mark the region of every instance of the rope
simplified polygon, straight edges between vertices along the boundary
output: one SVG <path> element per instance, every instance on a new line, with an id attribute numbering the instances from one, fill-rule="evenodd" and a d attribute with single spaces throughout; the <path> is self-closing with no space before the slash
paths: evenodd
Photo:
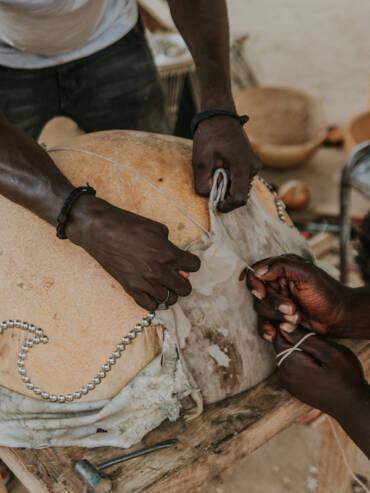
<path id="1" fill-rule="evenodd" d="M 209 198 L 209 207 L 215 209 L 216 209 L 219 203 L 225 198 L 227 190 L 228 184 L 228 176 L 227 171 L 223 168 L 217 168 L 214 174 L 213 179 L 213 183 Z"/>
<path id="2" fill-rule="evenodd" d="M 54 148 L 48 149 L 48 152 L 63 151 L 71 151 L 83 153 L 95 157 L 97 157 L 113 164 L 123 169 L 132 175 L 136 179 L 145 183 L 157 192 L 158 192 L 194 224 L 198 227 L 208 236 L 210 236 L 209 231 L 205 228 L 183 208 L 179 205 L 161 189 L 152 183 L 146 178 L 130 168 L 124 164 L 117 161 L 111 158 L 106 157 L 100 154 L 82 149 L 63 147 Z"/>
<path id="3" fill-rule="evenodd" d="M 296 343 L 296 345 L 284 350 L 276 355 L 277 362 L 277 366 L 280 367 L 284 360 L 290 356 L 293 352 L 298 351 L 303 351 L 300 347 L 301 344 L 310 337 L 316 335 L 315 333 L 311 332 L 307 334 L 301 339 L 301 340 Z"/>
<path id="4" fill-rule="evenodd" d="M 370 493 L 370 491 L 367 487 L 357 476 L 353 471 L 349 463 L 347 458 L 343 447 L 335 428 L 331 418 L 328 415 L 326 418 L 329 422 L 331 429 L 342 455 L 343 460 L 346 467 L 351 476 L 363 489 L 365 493 Z"/>

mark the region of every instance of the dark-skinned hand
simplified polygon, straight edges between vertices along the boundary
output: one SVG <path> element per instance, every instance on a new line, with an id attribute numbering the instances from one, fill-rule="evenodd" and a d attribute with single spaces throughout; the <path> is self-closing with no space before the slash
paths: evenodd
<path id="1" fill-rule="evenodd" d="M 353 290 L 341 284 L 321 269 L 308 260 L 293 254 L 289 254 L 276 257 L 272 257 L 261 261 L 253 265 L 256 273 L 248 272 L 247 283 L 255 298 L 255 308 L 261 318 L 267 320 L 280 323 L 280 328 L 287 332 L 292 332 L 299 323 L 311 331 L 324 335 L 336 337 L 347 337 L 351 322 L 350 315 L 353 298 Z M 261 335 L 267 340 L 275 339 L 276 331 L 272 324 L 268 330 L 260 324 Z"/>
<path id="2" fill-rule="evenodd" d="M 335 417 L 340 417 L 368 392 L 368 385 L 365 379 L 362 367 L 358 359 L 350 350 L 345 347 L 325 339 L 317 335 L 308 338 L 300 347 L 303 351 L 295 351 L 284 360 L 278 370 L 278 374 L 281 384 L 293 395 L 302 401 Z M 308 332 L 299 326 L 294 332 L 288 333 L 278 330 L 274 342 L 274 349 L 279 353 L 293 346 Z"/>
<path id="3" fill-rule="evenodd" d="M 243 129 L 238 121 L 231 117 L 225 116 L 216 116 L 203 121 L 199 124 L 194 136 L 193 153 L 193 167 L 196 192 L 202 196 L 209 196 L 211 190 L 214 171 L 218 168 L 223 167 L 229 171 L 230 185 L 225 200 L 219 204 L 219 211 L 228 212 L 246 204 L 252 180 L 261 167 L 259 159 L 254 152 L 248 139 Z"/>
<path id="4" fill-rule="evenodd" d="M 78 201 L 71 214 L 69 224 L 66 230 L 67 236 L 75 243 L 82 247 L 100 263 L 102 267 L 120 283 L 128 294 L 132 296 L 140 306 L 150 311 L 155 310 L 159 301 L 165 300 L 170 289 L 171 295 L 167 305 L 175 303 L 178 296 L 188 296 L 192 290 L 188 278 L 188 273 L 197 271 L 201 266 L 198 257 L 177 247 L 169 241 L 167 226 L 127 211 L 115 207 L 103 200 L 85 196 Z"/>

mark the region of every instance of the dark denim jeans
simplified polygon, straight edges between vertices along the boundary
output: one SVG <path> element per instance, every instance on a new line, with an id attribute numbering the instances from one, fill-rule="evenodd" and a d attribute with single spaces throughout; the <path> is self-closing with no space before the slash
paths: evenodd
<path id="1" fill-rule="evenodd" d="M 53 67 L 40 69 L 16 69 L 0 66 L 0 111 L 4 113 L 8 120 L 37 139 L 43 127 L 49 119 L 61 115 L 70 117 L 86 132 L 114 129 L 132 129 L 163 133 L 169 132 L 164 95 L 148 44 L 140 22 L 124 37 L 114 44 L 88 57 Z"/>

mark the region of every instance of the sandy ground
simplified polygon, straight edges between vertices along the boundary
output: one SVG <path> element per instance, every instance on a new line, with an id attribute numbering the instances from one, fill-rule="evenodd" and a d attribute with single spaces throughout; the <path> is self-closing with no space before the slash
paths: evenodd
<path id="1" fill-rule="evenodd" d="M 292 0 L 228 0 L 233 34 L 250 32 L 251 36 L 247 46 L 250 59 L 262 83 L 284 85 L 304 89 L 321 100 L 324 105 L 330 122 L 345 123 L 357 113 L 366 109 L 368 102 L 369 76 L 369 42 L 368 25 L 370 14 L 370 3 L 366 0 L 336 0 L 312 0 L 308 2 Z M 280 434 L 247 458 L 239 461 L 234 466 L 199 489 L 197 493 L 302 493 L 315 491 L 321 433 L 321 425 L 300 425 L 296 424 Z M 338 187 L 340 172 L 345 160 L 343 151 L 322 148 L 303 168 L 283 172 L 267 170 L 262 174 L 272 182 L 278 184 L 287 179 L 299 177 L 308 183 L 312 196 L 311 207 L 324 212 L 335 213 L 338 209 Z M 74 124 L 59 119 L 41 138 L 50 145 L 56 145 L 61 138 L 75 133 Z M 363 216 L 370 204 L 361 197 L 354 196 L 352 213 Z M 359 451 L 356 472 L 366 475 L 370 479 L 370 465 Z M 26 492 L 22 486 L 18 485 L 12 491 L 19 493 Z"/>
<path id="2" fill-rule="evenodd" d="M 234 36 L 249 34 L 250 38 L 246 45 L 248 57 L 261 83 L 265 85 L 281 85 L 304 90 L 321 100 L 331 123 L 345 123 L 356 114 L 365 110 L 369 103 L 370 70 L 369 57 L 369 32 L 370 2 L 366 0 L 312 0 L 308 2 L 303 0 L 227 0 L 231 31 Z M 173 25 L 165 0 L 141 0 L 145 5 L 150 8 L 168 25 Z"/>
<path id="3" fill-rule="evenodd" d="M 232 33 L 250 33 L 250 38 L 246 46 L 250 53 L 250 58 L 262 84 L 282 85 L 302 89 L 321 100 L 331 123 L 345 123 L 357 113 L 365 110 L 368 104 L 370 79 L 369 48 L 369 34 L 368 25 L 370 14 L 370 3 L 366 0 L 311 0 L 307 2 L 300 0 L 228 0 Z"/>

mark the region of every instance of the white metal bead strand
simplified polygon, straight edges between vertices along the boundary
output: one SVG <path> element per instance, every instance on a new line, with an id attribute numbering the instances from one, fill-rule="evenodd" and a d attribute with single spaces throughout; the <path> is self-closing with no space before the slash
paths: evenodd
<path id="1" fill-rule="evenodd" d="M 272 193 L 274 200 L 275 205 L 279 219 L 283 222 L 286 223 L 285 210 L 285 206 L 284 202 L 280 199 L 277 193 L 273 187 L 262 177 L 258 175 L 258 178 L 269 190 Z M 293 227 L 295 226 L 290 226 Z"/>
<path id="2" fill-rule="evenodd" d="M 49 342 L 49 338 L 41 328 L 36 328 L 34 325 L 24 321 L 14 320 L 9 320 L 0 322 L 0 334 L 7 329 L 18 328 L 24 330 L 29 333 L 29 337 L 19 350 L 17 363 L 18 371 L 23 382 L 28 390 L 32 390 L 36 395 L 40 395 L 43 399 L 55 403 L 60 403 L 71 402 L 82 397 L 95 389 L 102 381 L 125 350 L 128 345 L 132 343 L 139 333 L 143 332 L 144 328 L 150 325 L 156 313 L 151 312 L 146 315 L 139 324 L 136 324 L 132 330 L 125 336 L 124 335 L 115 347 L 111 355 L 105 362 L 92 380 L 75 392 L 62 395 L 51 394 L 41 389 L 33 384 L 27 375 L 25 367 L 25 363 L 29 350 L 41 343 L 46 344 Z"/>

